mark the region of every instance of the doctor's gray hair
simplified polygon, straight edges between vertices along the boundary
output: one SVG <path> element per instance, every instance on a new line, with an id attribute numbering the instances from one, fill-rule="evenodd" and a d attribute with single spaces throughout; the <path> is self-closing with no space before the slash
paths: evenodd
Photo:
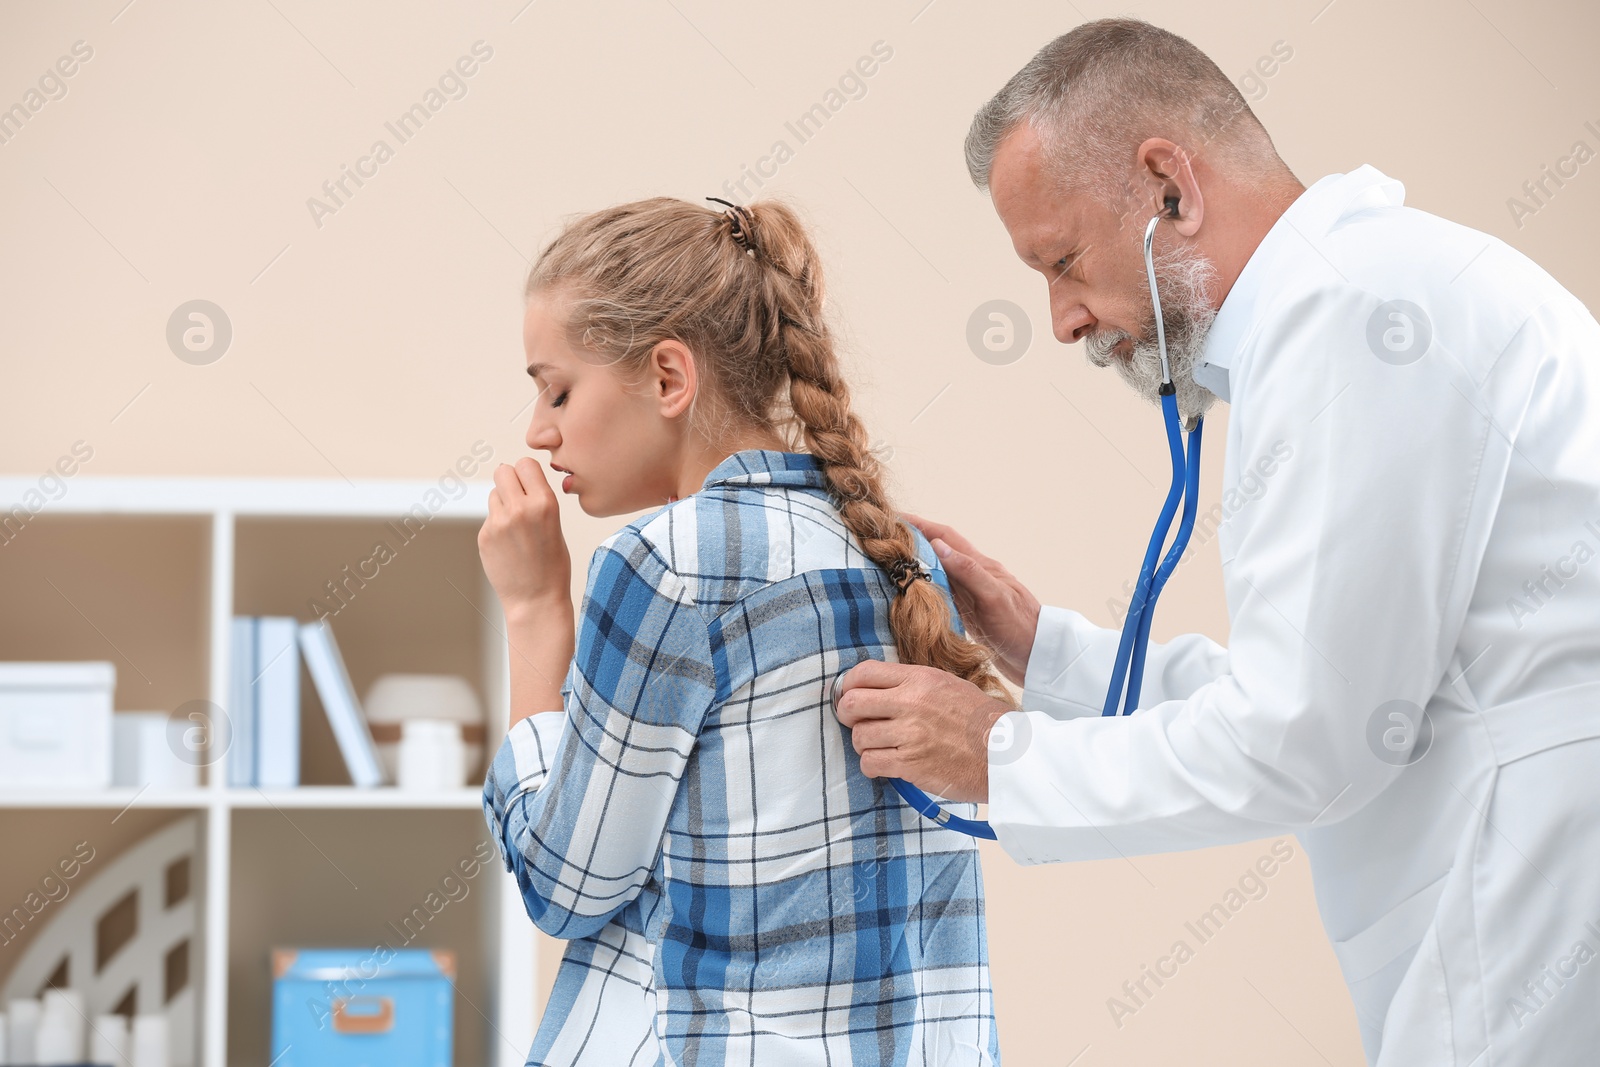
<path id="1" fill-rule="evenodd" d="M 976 113 L 965 141 L 965 162 L 973 183 L 986 191 L 997 146 L 1024 121 L 1031 125 L 1039 138 L 1045 169 L 1065 193 L 1083 192 L 1116 211 L 1135 191 L 1131 186 L 1137 147 L 1149 137 L 1165 137 L 1193 156 L 1206 153 L 1227 161 L 1232 179 L 1262 186 L 1281 176 L 1293 177 L 1240 91 L 1205 53 L 1179 35 L 1133 18 L 1108 18 L 1085 23 L 1047 44 Z"/>

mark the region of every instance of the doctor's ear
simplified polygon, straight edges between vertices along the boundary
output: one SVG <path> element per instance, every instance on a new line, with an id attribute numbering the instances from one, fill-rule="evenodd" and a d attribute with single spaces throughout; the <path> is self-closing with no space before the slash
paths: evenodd
<path id="1" fill-rule="evenodd" d="M 1170 223 L 1178 235 L 1191 238 L 1200 228 L 1203 211 L 1203 198 L 1187 152 L 1180 146 L 1166 138 L 1152 137 L 1141 143 L 1136 151 L 1141 185 L 1146 195 L 1154 194 L 1151 213 Z"/>
<path id="2" fill-rule="evenodd" d="M 1177 234 L 1184 237 L 1192 237 L 1199 229 L 1201 218 L 1201 199 L 1198 188 L 1184 193 L 1172 192 L 1163 196 L 1161 215 L 1164 221 L 1170 223 Z"/>

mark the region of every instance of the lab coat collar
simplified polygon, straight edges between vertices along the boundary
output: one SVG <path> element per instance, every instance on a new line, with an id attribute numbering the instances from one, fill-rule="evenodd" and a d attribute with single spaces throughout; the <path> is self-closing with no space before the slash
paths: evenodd
<path id="1" fill-rule="evenodd" d="M 1222 304 L 1207 335 L 1203 356 L 1194 373 L 1194 380 L 1225 402 L 1231 402 L 1231 372 L 1235 357 L 1256 322 L 1256 308 L 1263 288 L 1280 274 L 1272 266 L 1284 254 L 1307 242 L 1316 245 L 1347 216 L 1372 207 L 1400 206 L 1404 200 L 1404 186 L 1367 163 L 1348 173 L 1327 175 L 1305 190 L 1271 227 L 1245 265 Z"/>

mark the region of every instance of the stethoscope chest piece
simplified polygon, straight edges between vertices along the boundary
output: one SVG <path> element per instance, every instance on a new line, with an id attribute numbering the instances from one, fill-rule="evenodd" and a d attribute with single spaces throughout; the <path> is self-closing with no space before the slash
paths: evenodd
<path id="1" fill-rule="evenodd" d="M 923 816 L 944 827 L 976 838 L 995 840 L 997 835 L 988 822 L 966 818 L 946 811 L 925 792 L 909 782 L 898 778 L 889 778 L 889 783 L 901 797 L 903 801 Z M 841 695 L 840 687 L 845 671 L 841 670 L 835 676 L 830 688 L 830 704 L 836 716 Z"/>

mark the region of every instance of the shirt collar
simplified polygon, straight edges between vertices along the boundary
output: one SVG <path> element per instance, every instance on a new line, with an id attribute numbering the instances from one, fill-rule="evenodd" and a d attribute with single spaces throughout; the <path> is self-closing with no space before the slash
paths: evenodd
<path id="1" fill-rule="evenodd" d="M 1194 380 L 1226 402 L 1231 402 L 1231 370 L 1237 354 L 1256 322 L 1256 309 L 1263 290 L 1283 273 L 1272 268 L 1279 258 L 1299 244 L 1317 244 L 1350 214 L 1373 207 L 1400 206 L 1404 200 L 1404 186 L 1367 163 L 1348 173 L 1327 175 L 1305 190 L 1274 223 L 1244 266 L 1218 311 L 1208 332 L 1200 364 L 1195 367 Z"/>
<path id="2" fill-rule="evenodd" d="M 812 454 L 762 449 L 747 449 L 731 454 L 714 467 L 707 475 L 701 490 L 721 485 L 764 485 L 827 488 L 828 482 L 820 460 Z"/>

